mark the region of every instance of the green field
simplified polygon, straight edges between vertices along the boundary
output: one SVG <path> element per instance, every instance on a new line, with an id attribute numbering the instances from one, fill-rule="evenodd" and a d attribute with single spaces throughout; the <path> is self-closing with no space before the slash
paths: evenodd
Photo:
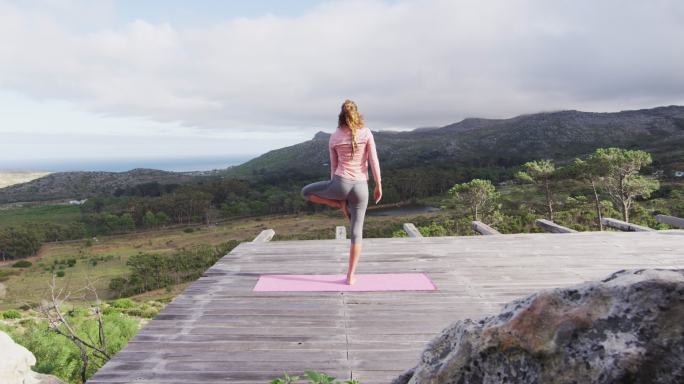
<path id="1" fill-rule="evenodd" d="M 65 224 L 77 221 L 81 216 L 79 206 L 75 205 L 61 205 L 37 205 L 18 207 L 0 207 L 0 228 L 28 223 L 42 223 Z"/>

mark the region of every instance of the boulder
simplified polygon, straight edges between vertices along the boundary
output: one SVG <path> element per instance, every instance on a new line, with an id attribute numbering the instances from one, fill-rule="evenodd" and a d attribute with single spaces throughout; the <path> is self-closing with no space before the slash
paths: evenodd
<path id="1" fill-rule="evenodd" d="M 0 330 L 0 383 L 5 384 L 65 384 L 54 376 L 37 373 L 31 370 L 31 366 L 35 365 L 36 360 L 33 354 L 26 348 L 16 343 L 5 333 Z"/>
<path id="2" fill-rule="evenodd" d="M 684 270 L 645 269 L 616 272 L 602 281 L 585 283 L 571 287 L 542 291 L 507 304 L 499 315 L 476 321 L 468 319 L 455 322 L 430 341 L 423 353 L 419 364 L 395 379 L 392 384 L 457 383 L 461 384 L 478 383 L 684 383 Z"/>

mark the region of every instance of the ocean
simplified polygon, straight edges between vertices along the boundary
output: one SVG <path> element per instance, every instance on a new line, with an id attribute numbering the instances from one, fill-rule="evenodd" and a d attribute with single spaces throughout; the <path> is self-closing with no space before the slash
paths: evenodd
<path id="1" fill-rule="evenodd" d="M 224 169 L 228 167 L 241 164 L 257 156 L 258 155 L 245 155 L 241 156 L 214 156 L 194 157 L 160 158 L 118 159 L 79 159 L 57 160 L 16 160 L 0 162 L 0 171 L 9 172 L 51 172 L 74 171 L 101 171 L 120 172 L 138 168 L 146 168 L 177 172 L 196 171 L 204 171 L 216 169 Z"/>

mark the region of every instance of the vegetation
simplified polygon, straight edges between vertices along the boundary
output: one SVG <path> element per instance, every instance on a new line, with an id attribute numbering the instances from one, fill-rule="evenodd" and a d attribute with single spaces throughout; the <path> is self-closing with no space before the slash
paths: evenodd
<path id="1" fill-rule="evenodd" d="M 79 384 L 83 383 L 82 376 L 82 352 L 74 343 L 67 338 L 51 330 L 47 320 L 35 315 L 28 317 L 20 323 L 6 324 L 0 324 L 0 329 L 10 335 L 14 341 L 22 345 L 28 349 L 35 355 L 37 363 L 33 368 L 37 372 L 54 375 L 68 383 Z M 131 337 L 139 330 L 138 321 L 134 318 L 117 311 L 110 311 L 103 315 L 104 332 L 107 342 L 106 354 L 111 356 L 123 348 Z M 94 313 L 83 307 L 77 307 L 70 310 L 63 308 L 64 316 L 71 326 L 77 336 L 85 340 L 97 339 L 99 334 L 98 320 Z M 88 350 L 87 355 L 91 364 L 87 365 L 86 378 L 92 376 L 107 360 Z"/>
<path id="2" fill-rule="evenodd" d="M 617 148 L 610 148 L 604 149 L 600 148 L 595 152 L 594 156 L 601 166 L 605 167 L 605 173 L 602 178 L 605 190 L 613 201 L 619 208 L 622 214 L 624 221 L 629 222 L 630 217 L 630 213 L 634 200 L 639 197 L 646 198 L 650 197 L 651 193 L 659 188 L 659 182 L 639 175 L 639 171 L 644 167 L 652 163 L 651 155 L 643 151 L 635 150 L 628 150 Z"/>
<path id="3" fill-rule="evenodd" d="M 360 382 L 354 379 L 350 380 L 346 380 L 342 382 L 337 380 L 333 377 L 321 372 L 313 371 L 307 371 L 304 373 L 307 378 L 309 384 L 360 384 Z M 271 384 L 289 384 L 297 382 L 303 379 L 299 376 L 290 376 L 285 372 L 284 375 L 271 381 Z"/>
<path id="4" fill-rule="evenodd" d="M 2 317 L 5 319 L 17 319 L 21 318 L 21 314 L 19 311 L 13 310 L 9 310 L 2 313 Z"/>
<path id="5" fill-rule="evenodd" d="M 29 261 L 25 260 L 21 260 L 12 264 L 12 267 L 15 268 L 27 268 L 32 266 L 32 263 Z"/>
<path id="6" fill-rule="evenodd" d="M 499 207 L 496 203 L 499 197 L 495 187 L 489 180 L 474 179 L 469 182 L 455 185 L 448 191 L 457 202 L 464 205 L 470 210 L 473 220 L 479 221 L 482 215 L 488 217 L 493 215 L 497 211 Z"/>
<path id="7" fill-rule="evenodd" d="M 536 161 L 527 162 L 521 167 L 524 169 L 516 174 L 517 178 L 525 182 L 533 183 L 539 190 L 543 192 L 546 200 L 548 219 L 552 221 L 554 220 L 554 201 L 551 186 L 552 181 L 557 172 L 553 161 L 549 160 L 534 160 Z"/>
<path id="8" fill-rule="evenodd" d="M 232 240 L 214 247 L 206 245 L 200 245 L 170 254 L 146 253 L 140 253 L 129 258 L 126 265 L 130 267 L 131 273 L 126 277 L 118 277 L 111 280 L 108 288 L 118 297 L 129 296 L 161 288 L 168 288 L 172 285 L 195 280 L 200 277 L 203 272 L 240 243 L 236 240 Z"/>

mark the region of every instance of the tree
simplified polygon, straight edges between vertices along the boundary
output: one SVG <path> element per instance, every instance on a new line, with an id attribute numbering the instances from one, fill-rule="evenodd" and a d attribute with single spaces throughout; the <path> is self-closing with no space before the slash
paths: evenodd
<path id="1" fill-rule="evenodd" d="M 589 182 L 592 188 L 598 224 L 600 230 L 603 231 L 602 214 L 600 198 L 598 191 L 598 183 L 605 174 L 605 169 L 600 158 L 594 153 L 585 160 L 580 159 L 576 159 L 570 168 L 570 172 L 573 177 Z"/>
<path id="2" fill-rule="evenodd" d="M 525 163 L 523 166 L 523 171 L 517 172 L 516 177 L 522 181 L 531 183 L 537 186 L 537 188 L 542 189 L 545 195 L 548 214 L 548 219 L 552 221 L 554 220 L 553 200 L 553 196 L 551 188 L 551 182 L 556 173 L 556 168 L 552 160 L 538 160 Z"/>
<path id="3" fill-rule="evenodd" d="M 159 223 L 157 217 L 153 212 L 148 210 L 143 217 L 143 225 L 146 227 L 157 227 Z"/>
<path id="4" fill-rule="evenodd" d="M 95 356 L 105 362 L 109 360 L 111 355 L 107 350 L 102 313 L 100 306 L 100 300 L 92 283 L 89 279 L 87 285 L 82 289 L 87 290 L 93 293 L 95 297 L 95 303 L 92 307 L 98 323 L 98 336 L 96 341 L 89 337 L 85 338 L 80 335 L 77 330 L 69 321 L 60 308 L 68 301 L 73 292 L 69 291 L 63 295 L 64 288 L 56 289 L 55 276 L 53 275 L 52 280 L 49 284 L 50 292 L 50 301 L 44 300 L 41 304 L 40 309 L 48 324 L 48 329 L 70 340 L 79 350 L 82 363 L 80 373 L 80 378 L 84 384 L 87 380 L 87 373 L 90 360 L 89 351 Z"/>
<path id="5" fill-rule="evenodd" d="M 469 182 L 455 185 L 448 192 L 459 202 L 467 206 L 470 210 L 474 220 L 479 221 L 481 214 L 486 215 L 490 214 L 498 208 L 496 201 L 499 195 L 491 181 L 479 179 L 474 179 Z"/>
<path id="6" fill-rule="evenodd" d="M 593 155 L 599 163 L 599 166 L 604 168 L 606 175 L 602 178 L 603 186 L 613 201 L 619 208 L 623 216 L 624 222 L 629 222 L 629 215 L 635 198 L 639 197 L 648 198 L 652 192 L 659 188 L 658 180 L 648 179 L 638 174 L 641 168 L 652 163 L 652 159 L 650 154 L 646 152 L 638 150 L 629 150 L 618 148 L 599 148 Z"/>

